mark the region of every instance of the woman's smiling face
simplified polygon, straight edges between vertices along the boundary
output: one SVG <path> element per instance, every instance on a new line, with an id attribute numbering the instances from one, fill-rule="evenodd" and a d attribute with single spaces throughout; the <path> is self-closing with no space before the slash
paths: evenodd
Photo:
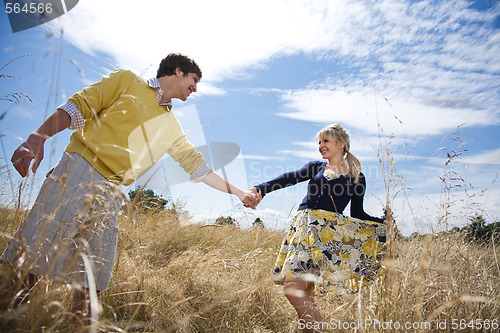
<path id="1" fill-rule="evenodd" d="M 345 144 L 343 142 L 335 141 L 333 138 L 329 137 L 322 137 L 318 139 L 318 145 L 319 145 L 318 149 L 323 159 L 329 159 L 337 155 L 343 156 Z"/>

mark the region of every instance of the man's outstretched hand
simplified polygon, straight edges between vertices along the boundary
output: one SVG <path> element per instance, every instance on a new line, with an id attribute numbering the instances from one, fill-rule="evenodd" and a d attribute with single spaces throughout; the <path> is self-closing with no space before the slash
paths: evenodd
<path id="1" fill-rule="evenodd" d="M 39 135 L 34 133 L 29 136 L 27 140 L 20 145 L 14 152 L 12 156 L 11 161 L 16 169 L 22 177 L 26 177 L 29 173 L 30 165 L 33 160 L 33 163 L 31 169 L 34 174 L 38 168 L 38 167 L 44 156 L 44 144 L 46 139 Z"/>

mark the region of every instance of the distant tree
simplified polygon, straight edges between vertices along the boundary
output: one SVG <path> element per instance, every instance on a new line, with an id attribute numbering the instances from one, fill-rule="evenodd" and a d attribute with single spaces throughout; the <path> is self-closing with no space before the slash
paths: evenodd
<path id="1" fill-rule="evenodd" d="M 413 232 L 409 237 L 410 240 L 420 240 L 424 238 L 424 235 L 421 235 L 421 234 L 417 232 Z"/>
<path id="2" fill-rule="evenodd" d="M 252 223 L 252 227 L 265 228 L 265 226 L 263 222 L 260 218 L 256 218 L 254 222 Z"/>
<path id="3" fill-rule="evenodd" d="M 237 225 L 237 221 L 233 218 L 231 216 L 223 217 L 221 216 L 217 218 L 215 222 L 216 225 L 230 225 L 235 226 Z"/>
<path id="4" fill-rule="evenodd" d="M 135 190 L 129 192 L 128 195 L 131 202 L 135 204 L 136 208 L 140 211 L 145 212 L 149 211 L 152 212 L 159 212 L 165 210 L 165 206 L 168 202 L 168 200 L 162 197 L 155 194 L 153 190 L 149 189 L 141 189 L 138 185 Z"/>
<path id="5" fill-rule="evenodd" d="M 469 242 L 473 242 L 486 245 L 491 243 L 493 241 L 497 242 L 500 238 L 500 222 L 497 222 L 486 225 L 486 220 L 481 214 L 477 214 L 470 218 L 470 223 L 461 230 L 464 234 L 465 240 Z"/>
<path id="6" fill-rule="evenodd" d="M 171 201 L 168 209 L 167 210 L 178 222 L 185 221 L 190 221 L 192 217 L 191 217 L 190 213 L 186 209 L 186 202 L 185 202 L 181 200 L 176 200 L 175 202 Z"/>
<path id="7" fill-rule="evenodd" d="M 486 226 L 486 232 L 488 239 L 490 242 L 494 241 L 496 245 L 500 240 L 500 222 L 495 222 L 487 225 Z"/>
<path id="8" fill-rule="evenodd" d="M 485 232 L 485 228 L 486 222 L 483 216 L 479 214 L 475 215 L 469 219 L 470 223 L 465 227 L 465 239 L 468 241 L 476 241 L 478 242 L 482 240 L 484 236 Z"/>

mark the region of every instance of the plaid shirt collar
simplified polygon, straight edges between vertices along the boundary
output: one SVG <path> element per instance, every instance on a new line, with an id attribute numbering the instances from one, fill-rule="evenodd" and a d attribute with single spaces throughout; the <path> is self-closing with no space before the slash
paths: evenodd
<path id="1" fill-rule="evenodd" d="M 164 106 L 172 106 L 172 102 L 170 101 L 166 103 L 161 103 L 160 105 L 160 101 L 163 95 L 163 91 L 160 86 L 159 82 L 157 78 L 153 78 L 149 79 L 148 83 L 151 88 L 155 89 L 156 95 L 159 105 Z"/>

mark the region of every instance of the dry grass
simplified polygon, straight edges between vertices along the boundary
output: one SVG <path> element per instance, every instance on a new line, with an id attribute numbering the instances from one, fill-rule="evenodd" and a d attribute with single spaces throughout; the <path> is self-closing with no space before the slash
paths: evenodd
<path id="1" fill-rule="evenodd" d="M 283 233 L 258 228 L 247 230 L 224 226 L 180 225 L 173 216 L 161 215 L 139 216 L 136 222 L 126 218 L 120 220 L 121 233 L 118 258 L 111 287 L 102 296 L 103 311 L 98 326 L 101 331 L 125 332 L 299 332 L 295 313 L 281 292 L 281 288 L 271 282 L 270 275 Z M 340 331 L 383 332 L 402 331 L 405 325 L 412 325 L 412 331 L 427 332 L 455 332 L 454 326 L 481 320 L 500 320 L 500 274 L 499 261 L 494 248 L 485 248 L 463 243 L 457 234 L 443 235 L 401 242 L 402 252 L 397 259 L 386 262 L 386 268 L 375 283 L 364 287 L 360 294 L 337 299 L 326 297 L 318 300 L 318 305 L 325 318 L 325 328 L 342 327 Z M 14 297 L 9 277 L 12 273 L 8 266 L 2 264 L 0 294 L 3 310 L 1 327 L 4 331 L 43 332 L 75 331 L 69 309 L 71 287 L 41 280 L 32 291 L 29 303 L 15 310 L 9 305 Z M 12 234 L 22 215 L 14 211 L 2 210 L 1 228 L 3 235 L 0 245 L 5 246 L 8 235 Z M 462 332 L 486 330 L 473 330 L 466 327 Z"/>

